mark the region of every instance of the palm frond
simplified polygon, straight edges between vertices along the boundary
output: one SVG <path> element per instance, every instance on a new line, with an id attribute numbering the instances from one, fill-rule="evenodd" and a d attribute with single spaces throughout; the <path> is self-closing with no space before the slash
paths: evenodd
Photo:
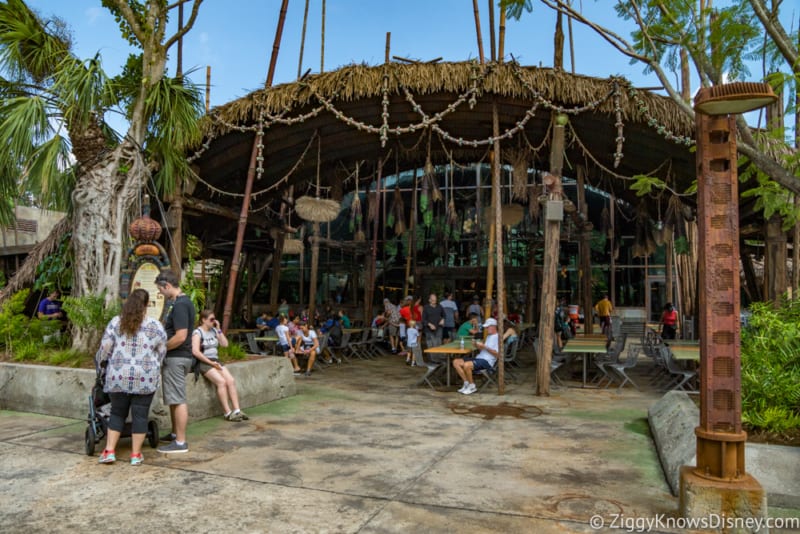
<path id="1" fill-rule="evenodd" d="M 0 158 L 10 157 L 23 159 L 33 152 L 35 146 L 47 140 L 53 134 L 48 107 L 44 99 L 36 96 L 31 98 L 18 97 L 10 99 L 0 105 L 0 146 L 4 147 Z"/>
<path id="2" fill-rule="evenodd" d="M 74 175 L 71 169 L 70 156 L 70 145 L 68 139 L 59 134 L 35 148 L 28 162 L 28 168 L 21 186 L 24 190 L 34 194 L 42 206 L 49 209 L 62 210 L 68 209 L 68 205 L 74 185 Z"/>

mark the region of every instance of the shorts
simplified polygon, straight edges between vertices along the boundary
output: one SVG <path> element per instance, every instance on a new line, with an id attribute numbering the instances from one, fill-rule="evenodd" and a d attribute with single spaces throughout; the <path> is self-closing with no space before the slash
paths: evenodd
<path id="1" fill-rule="evenodd" d="M 285 354 L 291 350 L 291 348 L 289 345 L 285 344 L 279 344 L 279 346 L 281 350 L 281 352 Z"/>
<path id="2" fill-rule="evenodd" d="M 190 373 L 193 360 L 191 357 L 182 357 L 176 356 L 165 358 L 162 367 L 162 383 L 163 403 L 166 405 L 178 405 L 187 403 L 186 388 L 186 375 Z"/>
<path id="3" fill-rule="evenodd" d="M 197 366 L 198 372 L 203 375 L 204 375 L 209 371 L 216 368 L 203 362 L 198 361 Z M 216 359 L 211 359 L 214 363 L 218 363 L 220 362 Z"/>
<path id="4" fill-rule="evenodd" d="M 463 358 L 465 362 L 473 362 L 473 371 L 491 370 L 493 366 L 486 360 L 479 358 L 472 357 Z"/>
<path id="5" fill-rule="evenodd" d="M 445 326 L 442 331 L 442 335 L 443 339 L 452 339 L 453 336 L 451 335 L 455 329 L 455 326 L 451 327 Z"/>
<path id="6" fill-rule="evenodd" d="M 401 323 L 399 326 L 399 333 L 400 339 L 404 341 L 407 337 L 407 327 L 405 323 Z"/>
<path id="7" fill-rule="evenodd" d="M 397 336 L 398 332 L 398 326 L 393 325 L 389 325 L 388 328 L 388 336 L 393 337 Z"/>

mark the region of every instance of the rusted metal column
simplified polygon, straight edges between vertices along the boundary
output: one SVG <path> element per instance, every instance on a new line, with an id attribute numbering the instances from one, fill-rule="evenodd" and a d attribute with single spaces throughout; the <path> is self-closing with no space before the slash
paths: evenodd
<path id="1" fill-rule="evenodd" d="M 697 465 L 694 472 L 702 477 L 731 481 L 746 475 L 744 449 L 746 436 L 741 423 L 740 330 L 739 311 L 740 307 L 738 182 L 737 176 L 736 129 L 734 115 L 711 116 L 696 113 L 698 182 L 699 272 L 699 333 L 701 358 L 700 367 L 700 424 L 695 431 L 697 438 Z"/>

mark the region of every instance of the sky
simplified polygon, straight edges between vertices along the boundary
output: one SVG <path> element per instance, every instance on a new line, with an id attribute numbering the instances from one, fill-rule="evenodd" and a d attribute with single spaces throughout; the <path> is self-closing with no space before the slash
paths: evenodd
<path id="1" fill-rule="evenodd" d="M 386 32 L 391 32 L 391 54 L 418 60 L 430 60 L 441 56 L 444 61 L 460 61 L 478 57 L 472 2 L 468 0 L 326 0 L 325 71 L 354 63 L 379 64 L 384 61 Z M 185 36 L 183 52 L 183 71 L 198 70 L 189 77 L 196 83 L 204 83 L 206 66 L 211 66 L 211 105 L 221 105 L 262 87 L 265 81 L 281 0 L 204 0 L 194 28 Z M 54 14 L 66 20 L 72 29 L 78 57 L 93 57 L 98 51 L 109 75 L 117 74 L 131 50 L 121 36 L 116 22 L 98 0 L 27 0 L 42 15 Z M 553 37 L 556 16 L 546 7 L 535 4 L 533 13 L 524 13 L 521 21 L 508 21 L 506 35 L 506 58 L 513 54 L 522 64 L 549 66 L 553 63 Z M 591 31 L 575 23 L 576 72 L 601 78 L 621 73 L 639 85 L 658 85 L 653 77 L 648 83 L 641 66 L 634 66 Z M 305 0 L 290 0 L 275 76 L 274 84 L 294 81 L 297 76 Z M 309 13 L 302 71 L 320 72 L 321 64 L 321 0 L 310 0 Z M 584 8 L 600 21 L 620 29 L 609 0 L 582 0 Z M 479 0 L 485 55 L 489 57 L 489 21 L 487 0 Z M 171 52 L 170 70 L 174 73 L 176 52 Z M 567 51 L 564 68 L 571 70 Z M 177 15 L 170 21 L 177 26 Z"/>
<path id="2" fill-rule="evenodd" d="M 353 63 L 379 64 L 384 61 L 386 32 L 391 32 L 391 55 L 426 61 L 440 57 L 445 61 L 462 61 L 477 57 L 478 53 L 472 2 L 468 0 L 326 0 L 324 69 L 328 71 Z M 183 71 L 197 84 L 204 84 L 207 65 L 211 67 L 211 107 L 221 105 L 262 87 L 265 81 L 281 4 L 280 0 L 205 0 L 193 29 L 183 39 Z M 117 24 L 99 0 L 26 0 L 44 16 L 54 14 L 64 19 L 72 28 L 77 56 L 87 58 L 101 54 L 106 72 L 110 75 L 118 74 L 132 50 L 122 38 Z M 656 87 L 662 85 L 653 74 L 645 75 L 641 64 L 634 64 L 594 32 L 578 23 L 573 23 L 576 73 L 603 78 L 613 75 L 623 75 L 639 87 Z M 552 66 L 555 13 L 534 0 L 532 12 L 524 12 L 520 21 L 508 20 L 506 35 L 506 59 L 512 55 L 524 65 Z M 297 77 L 305 0 L 290 0 L 273 84 L 293 82 Z M 315 73 L 321 69 L 321 0 L 310 0 L 302 72 L 310 68 Z M 587 17 L 628 39 L 633 28 L 632 23 L 617 19 L 612 0 L 577 0 Z M 490 56 L 488 0 L 478 0 L 486 59 Z M 175 73 L 177 52 L 172 48 L 169 65 L 170 72 Z M 565 70 L 571 70 L 569 48 L 565 48 Z M 797 17 L 796 13 L 785 7 L 788 17 Z M 177 13 L 170 22 L 177 28 Z"/>

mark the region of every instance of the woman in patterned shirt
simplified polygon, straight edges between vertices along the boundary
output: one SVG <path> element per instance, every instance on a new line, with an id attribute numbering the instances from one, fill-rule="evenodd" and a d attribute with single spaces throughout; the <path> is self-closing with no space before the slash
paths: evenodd
<path id="1" fill-rule="evenodd" d="M 150 295 L 144 289 L 135 289 L 123 305 L 120 315 L 113 318 L 107 326 L 95 358 L 98 363 L 107 362 L 104 391 L 108 393 L 111 400 L 111 414 L 109 419 L 106 446 L 99 459 L 99 463 L 113 463 L 115 459 L 115 448 L 130 410 L 132 420 L 132 451 L 130 459 L 131 465 L 139 465 L 143 462 L 142 447 L 147 429 L 149 409 L 160 380 L 160 368 L 166 353 L 167 336 L 160 322 L 146 315 Z"/>

